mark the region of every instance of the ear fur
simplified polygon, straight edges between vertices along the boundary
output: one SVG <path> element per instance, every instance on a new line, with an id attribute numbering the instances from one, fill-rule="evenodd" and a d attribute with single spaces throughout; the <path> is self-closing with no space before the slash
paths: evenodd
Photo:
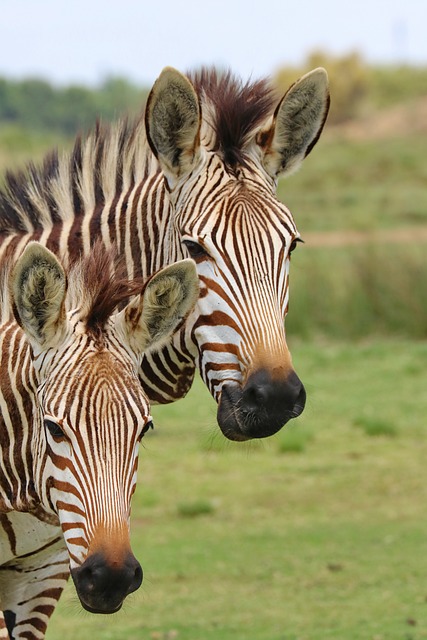
<path id="1" fill-rule="evenodd" d="M 290 173 L 298 169 L 302 161 L 311 151 L 321 134 L 328 113 L 330 101 L 327 74 L 324 68 L 318 68 L 301 77 L 288 91 L 284 96 L 276 109 L 271 126 L 258 134 L 257 141 L 263 152 L 263 166 L 272 177 L 276 177 L 280 174 Z"/>
<path id="2" fill-rule="evenodd" d="M 146 284 L 142 293 L 133 300 L 120 312 L 116 314 L 115 323 L 117 328 L 125 333 L 125 338 L 129 343 L 132 350 L 138 357 L 148 350 L 160 347 L 178 328 L 193 308 L 199 296 L 199 282 L 194 260 L 186 259 L 165 267 L 150 278 Z"/>
<path id="3" fill-rule="evenodd" d="M 36 242 L 31 242 L 27 246 L 17 262 L 10 276 L 9 287 L 15 318 L 27 335 L 32 345 L 42 348 L 47 348 L 55 343 L 61 334 L 65 321 L 65 298 L 67 287 L 67 282 L 65 273 L 57 258 L 48 249 Z"/>
<path id="4" fill-rule="evenodd" d="M 145 116 L 147 139 L 154 154 L 157 158 L 166 177 L 171 190 L 179 178 L 188 174 L 197 160 L 200 143 L 199 137 L 201 121 L 201 109 L 197 94 L 189 80 L 176 70 L 167 66 L 162 72 L 153 87 L 148 98 Z"/>

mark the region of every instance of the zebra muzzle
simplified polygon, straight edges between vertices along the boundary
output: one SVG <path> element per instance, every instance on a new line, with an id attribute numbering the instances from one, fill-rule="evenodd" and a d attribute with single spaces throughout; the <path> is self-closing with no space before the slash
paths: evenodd
<path id="1" fill-rule="evenodd" d="M 217 414 L 218 423 L 224 435 L 231 440 L 244 440 L 267 437 L 277 432 L 291 419 L 299 416 L 305 408 L 306 394 L 304 387 L 294 370 L 284 379 L 275 379 L 267 369 L 261 369 L 250 376 L 243 387 L 236 385 L 224 385 L 222 391 Z"/>
<path id="2" fill-rule="evenodd" d="M 98 613 L 107 614 L 114 613 L 120 609 L 127 595 L 137 590 L 142 585 L 143 573 L 141 566 L 132 553 L 128 553 L 122 563 L 109 563 L 102 552 L 97 552 L 87 557 L 83 564 L 70 571 L 81 603 L 84 609 L 92 613 Z"/>

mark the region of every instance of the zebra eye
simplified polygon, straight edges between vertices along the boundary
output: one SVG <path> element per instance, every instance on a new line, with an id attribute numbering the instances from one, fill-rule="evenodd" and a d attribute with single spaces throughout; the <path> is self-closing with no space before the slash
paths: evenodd
<path id="1" fill-rule="evenodd" d="M 66 436 L 58 423 L 51 419 L 45 418 L 44 420 L 44 424 L 46 428 L 54 439 L 62 439 Z"/>
<path id="2" fill-rule="evenodd" d="M 189 253 L 191 258 L 195 260 L 199 260 L 203 258 L 208 256 L 208 254 L 204 248 L 198 243 L 194 241 L 190 240 L 183 240 L 183 243 L 186 247 Z"/>

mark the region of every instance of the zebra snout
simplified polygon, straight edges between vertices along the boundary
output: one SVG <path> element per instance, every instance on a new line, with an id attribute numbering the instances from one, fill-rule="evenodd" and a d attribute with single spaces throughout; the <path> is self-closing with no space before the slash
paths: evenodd
<path id="1" fill-rule="evenodd" d="M 224 385 L 222 392 L 218 410 L 218 423 L 225 436 L 232 440 L 242 440 L 266 437 L 274 434 L 292 418 L 299 416 L 305 407 L 306 393 L 303 385 L 296 373 L 292 371 L 284 378 L 279 378 L 266 369 L 261 369 L 250 376 L 243 388 L 233 385 Z"/>
<path id="2" fill-rule="evenodd" d="M 111 564 L 102 552 L 98 552 L 89 556 L 82 565 L 72 570 L 71 574 L 82 606 L 91 613 L 101 613 L 105 614 L 114 613 L 120 609 L 126 596 L 135 591 L 142 585 L 143 572 L 140 564 L 130 551 L 123 562 Z"/>

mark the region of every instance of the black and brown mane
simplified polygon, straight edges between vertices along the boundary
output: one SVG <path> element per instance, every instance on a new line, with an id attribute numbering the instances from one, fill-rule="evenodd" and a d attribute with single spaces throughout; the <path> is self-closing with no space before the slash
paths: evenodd
<path id="1" fill-rule="evenodd" d="M 116 193 L 120 193 L 122 186 L 124 160 L 134 151 L 135 139 L 140 130 L 141 117 L 132 122 L 125 118 L 112 125 L 97 121 L 93 130 L 84 136 L 80 134 L 76 137 L 72 150 L 67 154 L 60 154 L 56 148 L 48 153 L 40 165 L 36 165 L 30 161 L 22 171 L 6 173 L 3 187 L 0 191 L 0 234 L 33 232 L 37 230 L 43 230 L 46 226 L 64 220 L 64 213 L 60 210 L 53 185 L 63 180 L 64 170 L 69 178 L 69 197 L 72 210 L 76 216 L 84 212 L 81 176 L 87 168 L 87 155 L 91 155 L 91 166 L 92 184 L 97 206 L 104 206 L 104 186 L 102 176 L 102 168 L 106 161 L 108 154 L 114 153 L 114 188 Z M 45 210 L 49 211 L 49 219 L 40 211 L 39 198 L 43 200 Z M 114 138 L 114 146 L 109 144 Z M 134 168 L 131 161 L 130 172 Z"/>
<path id="2" fill-rule="evenodd" d="M 239 164 L 245 165 L 246 161 L 244 147 L 257 129 L 273 111 L 275 100 L 273 88 L 267 80 L 263 79 L 257 81 L 244 83 L 229 71 L 221 73 L 213 69 L 203 68 L 199 71 L 187 75 L 203 101 L 213 106 L 213 112 L 211 125 L 215 132 L 214 150 L 220 153 L 226 165 L 233 168 Z"/>
<path id="3" fill-rule="evenodd" d="M 121 307 L 133 296 L 141 293 L 145 281 L 141 278 L 131 280 L 127 277 L 126 268 L 124 260 L 118 257 L 116 249 L 106 249 L 101 242 L 97 241 L 94 245 L 89 255 L 79 259 L 72 265 L 71 276 L 71 288 L 74 290 L 71 303 L 82 308 L 84 312 L 84 318 L 87 330 L 94 335 L 100 335 L 108 319 L 116 309 Z"/>

